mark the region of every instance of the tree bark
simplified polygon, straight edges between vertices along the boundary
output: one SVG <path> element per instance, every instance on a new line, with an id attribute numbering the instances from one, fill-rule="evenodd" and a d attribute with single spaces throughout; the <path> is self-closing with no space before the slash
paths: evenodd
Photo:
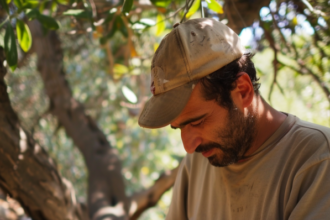
<path id="1" fill-rule="evenodd" d="M 49 98 L 50 102 L 50 111 L 57 119 L 82 153 L 86 163 L 89 175 L 88 180 L 88 197 L 89 217 L 96 220 L 105 219 L 127 219 L 127 213 L 129 204 L 125 192 L 125 188 L 123 178 L 121 171 L 121 163 L 118 157 L 117 152 L 110 144 L 103 133 L 92 118 L 85 114 L 82 104 L 73 98 L 71 90 L 65 78 L 65 73 L 63 67 L 63 56 L 59 38 L 55 31 L 50 31 L 44 36 L 40 24 L 34 21 L 29 24 L 33 40 L 32 50 L 36 53 L 38 58 L 37 67 L 43 81 L 45 91 Z"/>
<path id="2" fill-rule="evenodd" d="M 14 198 L 19 201 L 27 214 L 31 216 L 34 220 L 40 220 L 79 219 L 85 219 L 79 204 L 76 203 L 75 194 L 70 182 L 62 178 L 59 174 L 53 161 L 48 155 L 44 149 L 34 142 L 30 135 L 21 128 L 17 115 L 12 108 L 7 91 L 7 87 L 4 81 L 4 77 L 6 73 L 6 69 L 3 65 L 3 61 L 5 60 L 3 48 L 0 48 L 0 187 L 2 188 Z"/>
<path id="3" fill-rule="evenodd" d="M 86 163 L 89 175 L 88 182 L 88 199 L 89 217 L 94 220 L 109 219 L 126 219 L 130 218 L 135 219 L 144 211 L 148 208 L 155 205 L 163 193 L 173 186 L 176 177 L 177 169 L 163 174 L 150 189 L 140 192 L 129 198 L 126 197 L 123 177 L 121 173 L 121 163 L 118 157 L 117 152 L 110 144 L 103 133 L 98 127 L 93 119 L 86 114 L 81 103 L 73 98 L 69 85 L 65 78 L 65 73 L 63 69 L 63 57 L 59 39 L 55 31 L 51 31 L 44 37 L 38 22 L 31 22 L 29 25 L 35 44 L 33 44 L 32 49 L 38 55 L 38 69 L 43 81 L 46 93 L 50 100 L 50 111 L 59 121 L 64 128 L 66 132 L 72 139 L 83 155 Z"/>

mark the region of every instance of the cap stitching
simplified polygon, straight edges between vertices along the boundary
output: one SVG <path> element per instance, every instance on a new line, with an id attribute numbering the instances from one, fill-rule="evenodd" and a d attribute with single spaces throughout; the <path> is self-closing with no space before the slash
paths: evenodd
<path id="1" fill-rule="evenodd" d="M 184 60 L 187 73 L 187 74 L 189 78 L 189 82 L 190 81 L 192 80 L 189 66 L 187 57 L 186 56 L 185 52 L 181 39 L 181 34 L 179 33 L 179 29 L 181 25 L 178 28 L 177 26 L 175 37 L 176 35 L 177 41 L 178 41 L 182 56 L 183 56 L 183 60 Z"/>

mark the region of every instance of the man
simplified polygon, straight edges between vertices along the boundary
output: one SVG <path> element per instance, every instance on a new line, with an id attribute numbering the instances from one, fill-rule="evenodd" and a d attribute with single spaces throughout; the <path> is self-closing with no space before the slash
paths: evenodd
<path id="1" fill-rule="evenodd" d="M 226 26 L 212 19 L 194 19 L 178 25 L 164 38 L 154 56 L 151 69 L 152 79 L 151 90 L 154 96 L 147 102 L 139 118 L 139 123 L 142 127 L 157 128 L 169 125 L 175 129 L 180 129 L 184 147 L 188 154 L 182 162 L 175 182 L 172 202 L 166 220 L 213 220 L 217 219 L 230 220 L 247 219 L 251 220 L 288 219 L 304 220 L 309 219 L 330 219 L 330 129 L 302 121 L 295 116 L 277 111 L 265 102 L 258 92 L 259 84 L 250 54 L 244 54 L 238 36 Z"/>

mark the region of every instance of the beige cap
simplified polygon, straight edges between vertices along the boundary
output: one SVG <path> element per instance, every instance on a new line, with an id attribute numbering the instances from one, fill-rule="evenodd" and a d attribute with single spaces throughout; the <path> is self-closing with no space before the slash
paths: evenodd
<path id="1" fill-rule="evenodd" d="M 195 84 L 202 78 L 210 74 L 243 55 L 243 48 L 240 43 L 239 37 L 227 26 L 213 19 L 207 18 L 191 19 L 177 26 L 162 40 L 152 60 L 151 73 L 152 84 L 150 88 L 153 94 L 149 101 L 146 103 L 144 108 L 139 117 L 139 126 L 149 128 L 158 128 L 163 127 L 169 124 L 181 113 L 188 101 Z"/>

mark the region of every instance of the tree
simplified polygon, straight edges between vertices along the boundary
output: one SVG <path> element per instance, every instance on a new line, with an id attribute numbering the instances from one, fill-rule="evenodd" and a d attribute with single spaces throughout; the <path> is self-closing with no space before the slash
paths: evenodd
<path id="1" fill-rule="evenodd" d="M 76 42 L 85 37 L 91 41 L 99 40 L 100 46 L 106 55 L 100 63 L 114 83 L 119 83 L 125 79 L 124 74 L 137 74 L 146 80 L 141 72 L 148 72 L 146 65 L 134 66 L 134 60 L 142 63 L 150 60 L 153 46 L 157 47 L 160 37 L 156 39 L 147 37 L 153 34 L 160 36 L 168 31 L 167 26 L 175 21 L 198 17 L 201 1 L 151 1 L 153 4 L 145 4 L 140 1 L 127 1 L 116 3 L 101 1 L 90 1 L 86 3 L 79 1 L 14 1 L 8 4 L 1 0 L 3 21 L 5 29 L 4 46 L 8 65 L 15 69 L 16 64 L 22 70 L 32 55 L 36 54 L 37 70 L 42 80 L 50 105 L 45 114 L 51 114 L 58 123 L 56 130 L 63 128 L 83 156 L 88 172 L 88 216 L 92 219 L 137 219 L 144 210 L 156 204 L 162 194 L 172 186 L 176 175 L 176 168 L 171 172 L 166 172 L 148 189 L 129 194 L 125 191 L 120 155 L 118 151 L 119 147 L 113 147 L 104 133 L 99 127 L 95 119 L 88 114 L 83 104 L 76 99 L 68 82 L 64 64 L 61 38 L 70 41 L 67 54 L 78 54 L 83 52 L 84 45 Z M 280 72 L 286 70 L 299 80 L 301 76 L 310 76 L 320 87 L 329 101 L 329 86 L 326 78 L 329 73 L 329 3 L 324 1 L 257 1 L 224 1 L 220 4 L 215 1 L 207 0 L 203 6 L 206 17 L 217 16 L 239 33 L 245 28 L 252 25 L 253 39 L 258 50 L 265 50 L 268 46 L 273 52 L 273 78 L 269 94 L 269 101 L 272 96 L 272 91 L 276 88 L 285 93 L 278 80 Z M 11 107 L 3 78 L 6 71 L 2 66 L 1 85 L 1 107 L 0 116 L 1 120 L 0 157 L 0 187 L 21 203 L 28 215 L 35 219 L 84 219 L 87 208 L 75 201 L 74 190 L 68 181 L 61 177 L 53 161 L 42 148 L 34 141 L 32 136 L 21 127 L 17 116 Z M 139 88 L 138 103 L 134 103 L 134 94 L 126 87 L 122 87 L 122 91 L 129 102 L 120 102 L 121 107 L 128 108 L 129 115 L 136 117 L 147 95 L 144 84 L 132 85 Z M 301 26 L 308 24 L 313 32 L 307 35 L 301 31 Z M 16 35 L 21 49 L 17 55 L 15 32 L 11 25 L 16 26 Z M 57 210 L 58 216 L 54 215 L 53 210 Z M 32 192 L 30 186 L 36 187 Z M 263 75 L 263 70 L 258 70 Z"/>

